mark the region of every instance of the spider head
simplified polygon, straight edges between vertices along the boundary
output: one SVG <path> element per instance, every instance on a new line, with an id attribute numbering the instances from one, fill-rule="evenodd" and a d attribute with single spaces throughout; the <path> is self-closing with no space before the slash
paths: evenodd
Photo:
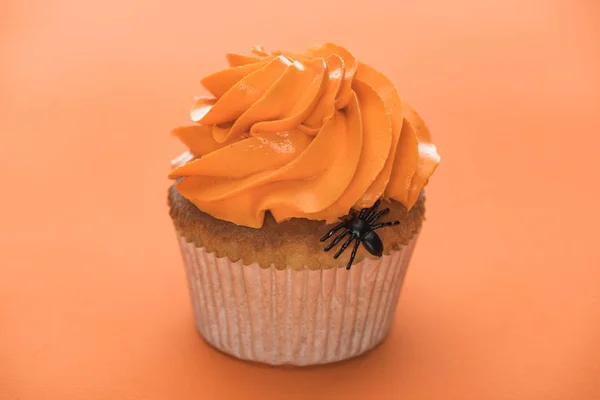
<path id="1" fill-rule="evenodd" d="M 370 226 L 368 222 L 364 219 L 356 217 L 346 223 L 347 228 L 354 234 L 358 237 L 362 238 L 366 233 L 370 231 Z"/>

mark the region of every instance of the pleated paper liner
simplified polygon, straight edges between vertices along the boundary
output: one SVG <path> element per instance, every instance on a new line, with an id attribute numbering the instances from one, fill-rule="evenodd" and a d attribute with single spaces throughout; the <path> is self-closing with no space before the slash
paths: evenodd
<path id="1" fill-rule="evenodd" d="M 291 266 L 284 269 L 274 267 L 262 268 L 257 264 L 243 265 L 242 261 L 232 262 L 227 258 L 219 258 L 179 236 L 179 240 L 185 264 L 196 325 L 202 337 L 218 350 L 241 359 L 275 365 L 289 364 L 302 366 L 335 362 L 361 355 L 381 343 L 389 333 L 406 270 L 417 240 L 416 236 L 403 248 L 377 259 L 365 259 L 357 263 L 348 271 L 344 268 L 294 270 Z"/>

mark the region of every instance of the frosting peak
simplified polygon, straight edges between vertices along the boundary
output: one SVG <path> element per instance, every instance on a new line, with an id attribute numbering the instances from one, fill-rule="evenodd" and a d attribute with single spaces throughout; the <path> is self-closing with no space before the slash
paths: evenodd
<path id="1" fill-rule="evenodd" d="M 345 48 L 330 43 L 299 53 L 280 51 L 268 53 L 260 46 L 252 50 L 253 56 L 227 54 L 230 67 L 203 78 L 201 83 L 212 96 L 196 98 L 190 117 L 197 125 L 179 127 L 172 131 L 189 149 L 191 155 L 171 171 L 170 178 L 181 178 L 177 186 L 180 193 L 203 211 L 217 218 L 241 225 L 258 228 L 262 226 L 265 212 L 269 209 L 278 222 L 296 217 L 333 222 L 354 208 L 371 207 L 378 198 L 395 199 L 410 209 L 437 166 L 440 159 L 424 121 L 407 103 L 403 102 L 391 81 L 378 71 L 358 61 Z"/>

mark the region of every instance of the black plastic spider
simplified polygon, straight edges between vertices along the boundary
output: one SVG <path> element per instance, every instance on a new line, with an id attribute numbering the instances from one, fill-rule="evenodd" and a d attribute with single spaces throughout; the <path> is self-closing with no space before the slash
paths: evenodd
<path id="1" fill-rule="evenodd" d="M 358 215 L 353 210 L 351 214 L 352 218 L 344 218 L 342 223 L 333 228 L 324 236 L 319 241 L 324 242 L 340 229 L 345 228 L 345 230 L 340 234 L 328 245 L 324 249 L 326 252 L 330 250 L 350 233 L 350 237 L 347 240 L 336 253 L 333 259 L 337 259 L 346 249 L 354 239 L 355 243 L 348 263 L 345 269 L 349 270 L 356 255 L 357 250 L 361 242 L 366 250 L 370 253 L 376 256 L 381 257 L 383 253 L 383 244 L 380 238 L 374 231 L 384 227 L 396 225 L 400 223 L 399 221 L 393 221 L 374 224 L 381 217 L 389 213 L 389 207 L 378 212 L 376 211 L 381 202 L 379 200 L 370 208 L 363 208 Z"/>

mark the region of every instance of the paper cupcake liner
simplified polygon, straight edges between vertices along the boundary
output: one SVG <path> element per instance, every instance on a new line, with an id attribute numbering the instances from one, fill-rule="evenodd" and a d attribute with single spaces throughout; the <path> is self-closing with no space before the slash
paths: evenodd
<path id="1" fill-rule="evenodd" d="M 256 263 L 244 266 L 241 261 L 233 262 L 227 258 L 219 258 L 179 236 L 179 240 L 186 268 L 196 326 L 203 338 L 218 350 L 241 359 L 275 365 L 287 364 L 298 365 L 309 365 L 335 362 L 357 356 L 373 348 L 383 341 L 389 332 L 406 270 L 416 242 L 416 237 L 405 247 L 375 260 L 366 259 L 356 264 L 348 271 L 344 268 L 294 270 L 290 267 L 277 269 L 274 265 L 263 269 Z"/>

